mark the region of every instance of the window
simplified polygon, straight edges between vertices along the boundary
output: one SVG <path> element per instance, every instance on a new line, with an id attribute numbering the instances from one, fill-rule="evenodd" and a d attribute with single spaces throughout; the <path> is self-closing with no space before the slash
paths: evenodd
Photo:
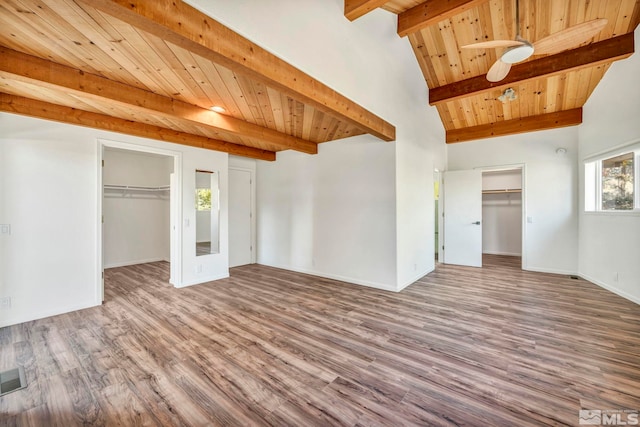
<path id="1" fill-rule="evenodd" d="M 607 212 L 620 211 L 624 212 L 635 211 L 640 211 L 640 187 L 639 182 L 640 145 L 619 153 L 585 163 L 585 211 L 603 211 Z"/>
<path id="2" fill-rule="evenodd" d="M 201 188 L 196 190 L 196 211 L 211 211 L 211 188 Z"/>

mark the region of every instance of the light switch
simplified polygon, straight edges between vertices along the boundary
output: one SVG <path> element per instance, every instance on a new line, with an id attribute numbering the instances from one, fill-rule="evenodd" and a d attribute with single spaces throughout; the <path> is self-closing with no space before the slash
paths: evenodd
<path id="1" fill-rule="evenodd" d="M 10 224 L 0 224 L 0 234 L 5 235 L 10 235 L 11 233 L 11 228 Z"/>
<path id="2" fill-rule="evenodd" d="M 533 218 L 530 216 L 528 216 L 527 219 L 527 223 L 533 223 Z"/>

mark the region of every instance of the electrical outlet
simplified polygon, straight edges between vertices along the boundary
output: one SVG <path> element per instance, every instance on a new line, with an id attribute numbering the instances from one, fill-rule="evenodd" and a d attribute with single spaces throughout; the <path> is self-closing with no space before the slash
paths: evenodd
<path id="1" fill-rule="evenodd" d="M 0 309 L 10 309 L 11 307 L 11 298 L 9 297 L 3 297 L 1 298 L 0 299 Z"/>

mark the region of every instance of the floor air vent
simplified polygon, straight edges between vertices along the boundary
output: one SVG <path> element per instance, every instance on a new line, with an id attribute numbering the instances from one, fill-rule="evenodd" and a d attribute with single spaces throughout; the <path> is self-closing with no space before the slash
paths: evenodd
<path id="1" fill-rule="evenodd" d="M 22 389 L 26 387 L 26 381 L 23 368 L 19 367 L 14 369 L 13 369 L 2 372 L 0 372 L 0 397 L 8 393 Z"/>

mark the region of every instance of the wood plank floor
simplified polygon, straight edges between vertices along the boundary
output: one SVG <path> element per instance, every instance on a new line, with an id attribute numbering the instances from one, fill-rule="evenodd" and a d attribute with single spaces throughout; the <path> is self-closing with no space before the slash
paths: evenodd
<path id="1" fill-rule="evenodd" d="M 517 267 L 520 258 L 490 256 L 482 269 L 443 265 L 402 292 L 396 294 L 257 265 L 234 268 L 229 279 L 177 290 L 168 285 L 168 263 L 157 263 L 111 269 L 105 273 L 106 303 L 99 307 L 0 329 L 0 370 L 23 364 L 29 387 L 0 398 L 0 425 L 5 426 L 142 425 L 187 426 L 335 425 L 358 426 L 453 425 L 493 426 L 578 425 L 578 409 L 640 409 L 640 307 L 588 282 L 555 275 L 524 272 Z"/>

